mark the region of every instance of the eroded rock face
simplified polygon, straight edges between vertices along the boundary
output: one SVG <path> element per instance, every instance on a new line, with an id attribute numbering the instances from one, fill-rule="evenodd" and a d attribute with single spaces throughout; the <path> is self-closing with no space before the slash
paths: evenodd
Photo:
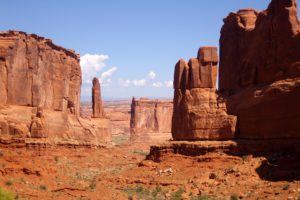
<path id="1" fill-rule="evenodd" d="M 235 133 L 236 121 L 236 117 L 234 116 L 227 115 L 225 102 L 217 96 L 216 89 L 217 66 L 218 62 L 217 47 L 203 47 L 199 49 L 198 58 L 192 58 L 187 65 L 182 59 L 175 65 L 174 82 L 174 110 L 172 122 L 172 135 L 174 139 L 179 140 L 220 140 L 233 138 Z"/>
<path id="2" fill-rule="evenodd" d="M 42 108 L 37 108 L 37 113 L 36 115 L 32 115 L 32 119 L 30 127 L 31 137 L 34 138 L 47 138 L 48 136 L 48 134 L 45 123 L 45 119 L 44 115 L 43 110 Z"/>
<path id="3" fill-rule="evenodd" d="M 296 0 L 273 0 L 266 11 L 258 12 L 250 9 L 237 11 L 239 13 L 230 13 L 228 17 L 224 19 L 224 24 L 221 31 L 220 48 L 220 90 L 230 91 L 234 92 L 242 88 L 246 88 L 253 85 L 264 84 L 268 84 L 281 79 L 300 77 L 299 59 L 300 55 L 299 50 L 299 23 L 297 18 L 298 12 L 296 4 Z"/>
<path id="4" fill-rule="evenodd" d="M 93 117 L 96 118 L 101 118 L 105 117 L 104 108 L 102 102 L 101 93 L 101 89 L 100 84 L 98 78 L 94 78 L 93 81 L 92 95 L 92 99 Z"/>
<path id="5" fill-rule="evenodd" d="M 296 0 L 273 0 L 266 11 L 259 12 L 249 9 L 245 9 L 241 10 L 236 13 L 230 13 L 228 17 L 224 19 L 224 25 L 221 30 L 220 49 L 220 70 L 219 89 L 228 99 L 227 104 L 228 112 L 237 116 L 239 122 L 237 136 L 239 138 L 261 139 L 284 138 L 299 138 L 300 134 L 299 130 L 300 110 L 299 102 L 300 98 L 300 88 L 299 84 L 300 70 L 300 30 L 298 18 L 298 12 Z"/>
<path id="6" fill-rule="evenodd" d="M 148 143 L 155 142 L 162 142 L 167 140 L 171 138 L 171 128 L 173 108 L 172 101 L 166 100 L 152 100 L 144 98 L 137 100 L 133 97 L 131 107 L 131 117 L 130 121 L 131 135 L 131 142 L 144 142 Z"/>
<path id="7" fill-rule="evenodd" d="M 43 38 L 33 34 L 29 35 L 23 32 L 10 31 L 0 33 L 0 91 L 1 95 L 0 100 L 0 104 L 18 105 L 25 106 L 40 107 L 48 109 L 63 111 L 71 110 L 78 115 L 79 112 L 80 92 L 81 78 L 81 69 L 79 63 L 79 56 L 71 50 L 67 50 L 61 47 L 54 45 L 51 40 Z"/>
<path id="8" fill-rule="evenodd" d="M 38 138 L 48 142 L 59 143 L 86 144 L 99 144 L 111 142 L 111 135 L 108 128 L 109 124 L 109 120 L 104 118 L 94 119 L 84 119 L 79 116 L 81 77 L 81 69 L 79 63 L 79 56 L 74 51 L 65 49 L 54 44 L 48 39 L 32 34 L 27 34 L 23 32 L 11 31 L 7 32 L 0 32 L 0 135 L 1 139 L 8 139 L 21 138 L 25 139 Z M 98 100 L 100 97 L 100 93 L 98 93 Z"/>

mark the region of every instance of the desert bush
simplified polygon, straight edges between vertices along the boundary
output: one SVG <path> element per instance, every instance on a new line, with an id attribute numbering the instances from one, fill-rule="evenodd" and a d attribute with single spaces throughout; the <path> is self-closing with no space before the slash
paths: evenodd
<path id="1" fill-rule="evenodd" d="M 5 189 L 0 188 L 0 200 L 13 200 L 14 198 L 13 194 L 9 192 L 4 190 Z"/>
<path id="2" fill-rule="evenodd" d="M 204 195 L 202 196 L 190 196 L 190 200 L 217 200 L 217 198 Z"/>
<path id="3" fill-rule="evenodd" d="M 41 190 L 47 190 L 47 186 L 45 185 L 40 185 L 39 188 Z"/>
<path id="4" fill-rule="evenodd" d="M 162 191 L 161 187 L 157 186 L 152 192 L 151 195 L 152 193 L 152 197 L 156 198 L 158 195 L 158 194 L 162 192 Z"/>
<path id="5" fill-rule="evenodd" d="M 141 150 L 134 150 L 133 152 L 134 154 L 138 154 L 143 156 L 147 156 L 149 153 L 149 152 Z"/>
<path id="6" fill-rule="evenodd" d="M 128 199 L 134 199 L 134 197 L 137 197 L 137 199 L 152 200 L 164 200 L 164 194 L 162 188 L 161 188 L 158 186 L 152 190 L 152 191 L 148 189 L 143 187 L 144 186 L 138 186 L 134 188 L 129 188 L 125 189 L 125 191 L 128 195 Z"/>
<path id="7" fill-rule="evenodd" d="M 96 186 L 96 181 L 97 180 L 93 179 L 90 184 L 89 186 L 91 190 L 95 190 L 97 185 Z"/>
<path id="8" fill-rule="evenodd" d="M 171 195 L 171 200 L 181 200 L 182 199 L 182 195 L 184 191 L 182 188 L 179 188 L 176 192 Z"/>
<path id="9" fill-rule="evenodd" d="M 283 186 L 283 190 L 288 190 L 290 188 L 290 184 L 288 182 L 287 184 Z"/>
<path id="10" fill-rule="evenodd" d="M 239 198 L 237 194 L 232 194 L 230 198 L 230 200 L 238 200 Z"/>
<path id="11" fill-rule="evenodd" d="M 128 143 L 130 138 L 130 136 L 126 135 L 118 135 L 120 136 L 116 136 L 112 137 L 112 141 L 114 145 L 115 144 L 116 146 Z"/>
<path id="12" fill-rule="evenodd" d="M 5 185 L 8 186 L 12 186 L 13 184 L 14 183 L 10 180 L 9 180 L 5 182 Z"/>
<path id="13" fill-rule="evenodd" d="M 55 156 L 54 159 L 57 164 L 59 161 L 59 157 L 57 156 Z"/>

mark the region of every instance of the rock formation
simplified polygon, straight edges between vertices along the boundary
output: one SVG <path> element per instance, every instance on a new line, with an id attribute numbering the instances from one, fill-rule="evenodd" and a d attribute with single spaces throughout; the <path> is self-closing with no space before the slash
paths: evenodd
<path id="1" fill-rule="evenodd" d="M 69 109 L 74 109 L 77 115 L 79 111 L 81 76 L 81 69 L 79 63 L 79 56 L 71 50 L 67 50 L 63 48 L 53 44 L 51 40 L 43 38 L 33 34 L 29 35 L 22 32 L 9 31 L 9 32 L 0 32 L 0 91 L 1 95 L 0 100 L 0 104 L 18 105 L 23 106 L 41 107 L 52 110 L 65 111 Z"/>
<path id="2" fill-rule="evenodd" d="M 174 139 L 179 140 L 202 140 L 206 139 L 211 140 L 220 140 L 233 138 L 234 136 L 236 124 L 236 117 L 234 116 L 227 115 L 225 102 L 220 99 L 216 93 L 216 88 L 217 66 L 218 62 L 217 47 L 203 47 L 199 49 L 198 58 L 191 58 L 188 64 L 182 59 L 175 65 L 174 82 L 174 108 L 172 128 L 172 134 Z"/>
<path id="3" fill-rule="evenodd" d="M 47 129 L 46 131 L 45 119 L 42 108 L 37 108 L 37 114 L 32 116 L 32 121 L 30 126 L 30 130 L 31 134 L 30 136 L 33 138 L 47 138 L 48 136 Z"/>
<path id="4" fill-rule="evenodd" d="M 299 130 L 300 110 L 299 102 L 300 100 L 300 30 L 296 0 L 273 0 L 266 11 L 258 12 L 252 9 L 245 9 L 241 10 L 236 13 L 231 13 L 224 20 L 224 25 L 221 30 L 220 49 L 220 70 L 219 87 L 220 91 L 227 99 L 227 107 L 229 113 L 238 117 L 238 126 L 237 137 L 249 139 L 286 138 L 299 138 L 300 134 Z"/>
<path id="5" fill-rule="evenodd" d="M 93 81 L 92 95 L 92 99 L 93 117 L 96 118 L 101 118 L 105 117 L 104 109 L 103 107 L 101 95 L 101 91 L 100 84 L 98 78 L 94 78 Z"/>
<path id="6" fill-rule="evenodd" d="M 13 31 L 0 32 L 0 137 L 8 139 L 19 138 L 47 138 L 48 141 L 56 143 L 72 143 L 77 144 L 88 143 L 98 144 L 106 142 L 110 142 L 111 138 L 108 128 L 108 120 L 103 118 L 90 120 L 79 117 L 80 106 L 81 70 L 79 63 L 79 56 L 72 50 L 68 50 L 53 44 L 51 40 L 32 34 L 27 34 L 23 32 Z"/>
<path id="7" fill-rule="evenodd" d="M 131 107 L 131 117 L 130 121 L 131 135 L 131 142 L 143 142 L 147 143 L 156 142 L 162 142 L 167 140 L 171 138 L 171 130 L 172 114 L 173 110 L 172 101 L 166 100 L 152 100 L 144 98 L 137 100 L 133 97 Z"/>
<path id="8" fill-rule="evenodd" d="M 300 25 L 298 19 L 298 12 L 296 0 L 273 0 L 266 11 L 258 12 L 253 9 L 243 9 L 235 13 L 230 13 L 228 17 L 224 19 L 224 25 L 221 30 L 220 49 L 219 90 L 217 95 L 215 91 L 217 57 L 216 48 L 200 48 L 197 59 L 191 59 L 187 65 L 182 59 L 176 64 L 174 79 L 174 111 L 172 132 L 175 139 L 189 140 L 202 139 L 228 139 L 232 138 L 249 139 L 258 139 L 299 138 L 300 107 L 298 105 L 300 98 Z"/>

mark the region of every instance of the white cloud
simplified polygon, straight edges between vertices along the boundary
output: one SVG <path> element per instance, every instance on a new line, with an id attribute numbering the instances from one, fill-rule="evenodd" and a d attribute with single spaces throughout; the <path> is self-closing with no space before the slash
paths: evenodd
<path id="1" fill-rule="evenodd" d="M 112 75 L 117 69 L 117 67 L 113 67 L 109 69 L 101 74 L 100 79 L 101 80 L 105 79 L 112 76 Z"/>
<path id="2" fill-rule="evenodd" d="M 151 71 L 150 73 L 149 71 L 148 77 L 153 80 L 154 78 L 155 80 L 156 76 L 155 72 Z"/>
<path id="3" fill-rule="evenodd" d="M 91 92 L 92 85 L 92 81 L 94 77 L 97 77 L 101 83 L 101 87 L 106 87 L 110 85 L 113 81 L 113 79 L 111 78 L 117 69 L 117 67 L 112 67 L 107 69 L 106 61 L 107 62 L 109 58 L 109 56 L 108 55 L 100 54 L 86 54 L 80 57 L 80 63 L 82 71 L 82 90 L 83 96 L 90 96 Z"/>
<path id="4" fill-rule="evenodd" d="M 109 57 L 108 55 L 104 55 L 100 54 L 99 55 L 95 54 L 86 54 L 82 56 L 81 56 L 80 60 L 80 64 L 81 66 L 84 70 L 91 69 L 95 71 L 99 71 L 104 67 L 106 66 L 105 61 L 109 59 Z"/>
<path id="5" fill-rule="evenodd" d="M 123 87 L 127 87 L 131 84 L 131 80 L 126 79 L 128 80 L 124 80 L 120 79 L 119 81 L 119 85 Z"/>
<path id="6" fill-rule="evenodd" d="M 146 84 L 146 80 L 144 79 L 140 79 L 142 80 L 133 80 L 132 82 L 134 86 L 145 86 Z"/>
<path id="7" fill-rule="evenodd" d="M 151 85 L 154 87 L 160 88 L 163 87 L 163 83 L 161 82 L 156 82 Z"/>
<path id="8" fill-rule="evenodd" d="M 94 77 L 98 77 L 100 72 L 106 65 L 105 60 L 106 62 L 109 58 L 109 56 L 108 55 L 96 54 L 86 54 L 80 57 L 80 63 L 82 71 L 82 75 L 83 83 L 86 84 L 91 84 Z"/>
<path id="9" fill-rule="evenodd" d="M 102 72 L 99 78 L 99 82 L 100 81 L 102 86 L 106 87 L 109 86 L 112 81 L 111 78 L 110 78 L 117 69 L 117 67 L 113 67 L 111 68 L 106 71 Z"/>
<path id="10" fill-rule="evenodd" d="M 171 80 L 167 81 L 164 82 L 166 87 L 171 88 L 173 87 L 173 81 Z"/>

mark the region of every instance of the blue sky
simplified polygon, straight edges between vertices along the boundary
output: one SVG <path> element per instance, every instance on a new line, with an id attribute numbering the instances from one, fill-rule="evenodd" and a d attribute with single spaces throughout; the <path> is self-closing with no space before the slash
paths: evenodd
<path id="1" fill-rule="evenodd" d="M 102 95 L 106 97 L 119 97 L 124 98 L 134 96 L 163 97 L 173 97 L 172 81 L 174 65 L 181 58 L 188 59 L 195 56 L 199 47 L 206 45 L 218 45 L 223 18 L 231 12 L 243 8 L 253 7 L 260 11 L 266 8 L 271 0 L 180 0 L 75 0 L 45 0 L 41 1 L 35 0 L 1 0 L 0 25 L 0 30 L 20 30 L 50 38 L 57 44 L 72 49 L 81 54 L 84 79 L 82 89 L 82 96 L 90 96 L 90 79 L 94 76 L 100 77 L 102 84 Z"/>

